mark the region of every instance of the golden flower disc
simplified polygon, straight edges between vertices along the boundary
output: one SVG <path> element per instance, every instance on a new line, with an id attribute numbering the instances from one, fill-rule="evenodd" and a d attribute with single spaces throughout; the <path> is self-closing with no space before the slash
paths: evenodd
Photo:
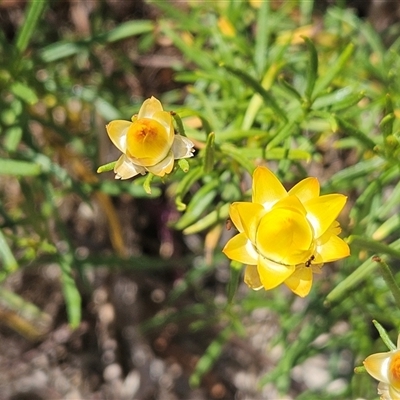
<path id="1" fill-rule="evenodd" d="M 164 159 L 168 153 L 170 146 L 168 132 L 162 124 L 153 119 L 143 118 L 132 123 L 127 133 L 127 154 L 137 159 L 144 166 L 152 166 Z"/>
<path id="2" fill-rule="evenodd" d="M 391 357 L 389 367 L 389 374 L 390 384 L 395 388 L 400 391 L 400 352 L 395 352 Z"/>
<path id="3" fill-rule="evenodd" d="M 312 229 L 306 218 L 300 213 L 287 209 L 282 209 L 278 208 L 272 210 L 264 216 L 261 220 L 257 230 L 256 245 L 260 253 L 265 257 L 277 263 L 288 265 L 295 265 L 306 262 L 311 254 L 310 250 L 313 240 L 313 234 Z"/>

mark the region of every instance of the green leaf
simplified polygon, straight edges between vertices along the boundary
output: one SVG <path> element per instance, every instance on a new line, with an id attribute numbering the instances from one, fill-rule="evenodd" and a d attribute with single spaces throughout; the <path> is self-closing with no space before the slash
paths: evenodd
<path id="1" fill-rule="evenodd" d="M 386 331 L 383 327 L 378 321 L 374 320 L 372 321 L 378 331 L 381 338 L 390 351 L 394 351 L 397 350 L 397 346 L 392 342 L 389 336 Z"/>
<path id="2" fill-rule="evenodd" d="M 217 188 L 219 187 L 220 183 L 217 178 L 207 183 L 202 186 L 193 196 L 191 200 L 186 209 L 185 213 L 179 220 L 175 225 L 175 229 L 181 230 L 185 228 L 200 218 L 200 217 L 207 208 L 214 200 L 218 192 Z"/>
<path id="3" fill-rule="evenodd" d="M 213 366 L 221 354 L 224 345 L 228 341 L 232 334 L 232 329 L 230 325 L 220 332 L 217 337 L 208 347 L 203 355 L 199 360 L 196 365 L 195 369 L 189 380 L 190 385 L 195 387 L 199 386 L 201 379 Z"/>
<path id="4" fill-rule="evenodd" d="M 26 15 L 24 23 L 21 24 L 19 29 L 16 35 L 15 42 L 15 46 L 17 50 L 21 53 L 26 49 L 31 38 L 36 28 L 40 18 L 48 2 L 47 0 L 42 0 L 38 1 L 34 0 L 30 0 L 28 4 L 25 14 Z"/>
<path id="5" fill-rule="evenodd" d="M 36 176 L 42 173 L 42 170 L 41 166 L 35 163 L 31 162 L 17 160 L 7 159 L 0 159 L 0 175 L 26 176 Z"/>
<path id="6" fill-rule="evenodd" d="M 222 64 L 220 65 L 243 81 L 247 85 L 253 88 L 263 99 L 266 105 L 270 107 L 284 122 L 288 122 L 287 121 L 286 113 L 282 110 L 273 97 L 260 83 L 251 76 L 242 70 Z"/>
<path id="7" fill-rule="evenodd" d="M 66 305 L 68 318 L 70 326 L 74 329 L 78 327 L 80 323 L 81 319 L 81 297 L 76 285 L 75 281 L 72 275 L 72 264 L 73 258 L 68 254 L 64 254 L 59 259 L 59 263 L 61 270 L 61 278 L 62 288 Z"/>
<path id="8" fill-rule="evenodd" d="M 22 138 L 23 132 L 21 126 L 12 126 L 6 130 L 4 137 L 4 148 L 9 152 L 15 152 L 17 149 L 20 142 Z"/>
<path id="9" fill-rule="evenodd" d="M 235 261 L 230 262 L 230 279 L 227 288 L 227 298 L 228 304 L 231 304 L 238 288 L 240 280 L 242 273 L 242 264 Z"/>
<path id="10" fill-rule="evenodd" d="M 108 163 L 98 167 L 97 172 L 97 173 L 101 173 L 111 171 L 113 170 L 116 164 L 116 161 L 115 161 Z"/>
<path id="11" fill-rule="evenodd" d="M 241 150 L 233 145 L 228 143 L 223 143 L 220 147 L 221 151 L 225 154 L 232 158 L 236 161 L 244 168 L 248 171 L 250 175 L 253 173 L 255 167 L 254 165 L 247 157 L 243 156 L 243 154 Z"/>
<path id="12" fill-rule="evenodd" d="M 389 255 L 397 259 L 400 259 L 400 251 L 393 247 L 377 241 L 364 237 L 356 235 L 351 235 L 348 240 L 349 244 L 351 244 L 361 249 L 371 251 L 369 252 L 384 254 Z"/>
<path id="13" fill-rule="evenodd" d="M 190 226 L 184 229 L 183 233 L 188 235 L 200 232 L 206 229 L 219 222 L 226 220 L 229 214 L 230 203 L 228 203 L 216 208 L 216 209 Z"/>
<path id="14" fill-rule="evenodd" d="M 0 271 L 0 281 L 4 280 L 8 275 L 18 269 L 18 265 L 17 261 L 14 256 L 13 253 L 8 244 L 6 238 L 0 229 L 0 255 L 1 263 L 2 267 Z"/>
<path id="15" fill-rule="evenodd" d="M 110 31 L 92 37 L 87 39 L 74 42 L 66 41 L 62 41 L 51 44 L 42 49 L 39 53 L 39 57 L 45 62 L 51 62 L 55 61 L 78 54 L 82 52 L 89 51 L 90 46 L 95 43 L 105 43 L 103 44 L 111 43 L 134 36 L 146 33 L 152 32 L 154 28 L 154 24 L 152 21 L 144 20 L 126 21 Z"/>
<path id="16" fill-rule="evenodd" d="M 347 135 L 352 136 L 358 139 L 360 144 L 364 147 L 368 149 L 373 150 L 375 149 L 376 144 L 368 135 L 361 131 L 345 120 L 337 116 L 335 116 L 339 126 L 342 128 L 343 132 Z"/>
<path id="17" fill-rule="evenodd" d="M 23 83 L 19 82 L 12 82 L 9 88 L 12 93 L 17 97 L 18 97 L 25 102 L 30 105 L 35 105 L 38 101 L 38 97 L 37 97 L 35 92 L 28 86 Z"/>
<path id="18" fill-rule="evenodd" d="M 148 173 L 146 178 L 143 184 L 143 188 L 147 194 L 151 195 L 152 192 L 151 187 L 151 183 L 154 177 L 154 174 L 150 173 Z"/>
<path id="19" fill-rule="evenodd" d="M 183 203 L 183 198 L 189 190 L 192 185 L 203 175 L 203 171 L 201 166 L 196 166 L 189 171 L 182 179 L 178 184 L 175 195 L 175 203 L 179 211 L 184 211 L 186 208 L 186 204 Z"/>
<path id="20" fill-rule="evenodd" d="M 332 66 L 322 75 L 318 79 L 315 85 L 313 96 L 315 98 L 319 96 L 332 82 L 345 66 L 347 62 L 353 53 L 354 49 L 354 45 L 350 42 L 343 51 L 338 58 L 330 63 Z"/>
<path id="21" fill-rule="evenodd" d="M 310 104 L 311 102 L 312 96 L 318 73 L 318 55 L 315 47 L 311 40 L 307 37 L 302 37 L 306 43 L 309 55 L 309 61 L 307 71 L 306 86 L 305 91 L 305 95 Z"/>
<path id="22" fill-rule="evenodd" d="M 266 23 L 270 14 L 270 1 L 261 1 L 260 7 L 258 11 L 256 32 L 254 48 L 254 61 L 258 74 L 261 75 L 265 68 L 267 62 L 268 56 L 268 47 L 270 24 Z"/>
<path id="23" fill-rule="evenodd" d="M 214 166 L 215 150 L 215 134 L 214 132 L 210 132 L 207 138 L 205 150 L 204 161 L 203 169 L 205 174 L 209 173 L 213 170 Z"/>

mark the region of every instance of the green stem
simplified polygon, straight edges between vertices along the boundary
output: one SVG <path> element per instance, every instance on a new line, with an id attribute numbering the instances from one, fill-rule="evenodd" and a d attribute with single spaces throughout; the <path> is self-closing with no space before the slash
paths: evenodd
<path id="1" fill-rule="evenodd" d="M 388 287 L 392 293 L 396 303 L 397 306 L 400 310 L 400 289 L 396 282 L 395 281 L 394 277 L 387 263 L 377 256 L 373 256 L 373 261 L 377 262 L 379 264 L 381 271 L 381 273 Z"/>

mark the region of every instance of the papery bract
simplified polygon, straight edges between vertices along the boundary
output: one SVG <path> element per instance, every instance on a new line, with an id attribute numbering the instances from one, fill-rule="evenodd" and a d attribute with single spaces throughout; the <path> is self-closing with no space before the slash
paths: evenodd
<path id="1" fill-rule="evenodd" d="M 106 127 L 107 132 L 114 145 L 123 153 L 116 163 L 114 170 L 116 174 L 116 179 L 127 179 L 133 177 L 138 174 L 145 174 L 147 171 L 161 177 L 172 172 L 175 159 L 187 158 L 193 155 L 193 144 L 189 139 L 174 132 L 171 114 L 163 110 L 162 103 L 153 96 L 149 99 L 145 100 L 140 109 L 138 115 L 132 117 L 132 121 L 116 120 L 110 122 Z"/>
<path id="2" fill-rule="evenodd" d="M 223 251 L 230 259 L 246 264 L 245 281 L 250 287 L 256 290 L 263 288 L 267 290 L 284 283 L 296 294 L 303 297 L 309 293 L 312 285 L 313 273 L 319 273 L 323 263 L 334 261 L 349 255 L 349 246 L 337 236 L 341 230 L 336 219 L 346 202 L 346 197 L 340 194 L 320 195 L 320 187 L 317 178 L 306 178 L 300 182 L 287 192 L 276 176 L 267 167 L 257 167 L 253 175 L 252 202 L 236 202 L 230 206 L 230 217 L 239 233 L 228 241 Z"/>
<path id="3" fill-rule="evenodd" d="M 378 386 L 378 392 L 381 400 L 395 400 L 400 399 L 400 335 L 398 335 L 397 348 L 398 349 L 386 352 L 373 354 L 366 358 L 363 363 L 368 373 L 380 382 Z"/>

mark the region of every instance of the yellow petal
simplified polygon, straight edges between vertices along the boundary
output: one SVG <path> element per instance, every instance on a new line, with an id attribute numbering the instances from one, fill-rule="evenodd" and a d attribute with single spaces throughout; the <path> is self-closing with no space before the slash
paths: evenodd
<path id="1" fill-rule="evenodd" d="M 393 385 L 389 385 L 388 388 L 389 396 L 391 396 L 387 398 L 389 400 L 400 399 L 400 390 L 397 390 Z M 385 397 L 381 397 L 382 400 L 384 400 L 386 399 Z M 378 386 L 379 388 L 379 385 Z"/>
<path id="2" fill-rule="evenodd" d="M 116 173 L 115 179 L 128 179 L 140 173 L 140 174 L 145 175 L 146 171 L 142 166 L 136 165 L 129 160 L 126 155 L 122 155 L 118 160 L 114 168 L 114 172 Z"/>
<path id="3" fill-rule="evenodd" d="M 295 269 L 295 265 L 285 266 L 282 265 L 266 259 L 261 256 L 259 256 L 257 267 L 258 274 L 263 287 L 267 290 L 274 288 L 282 283 L 293 273 Z"/>
<path id="4" fill-rule="evenodd" d="M 287 196 L 287 192 L 281 183 L 278 179 L 268 168 L 264 167 L 257 167 L 254 172 L 253 176 L 252 195 L 252 202 L 262 204 L 267 211 L 280 199 Z"/>
<path id="5" fill-rule="evenodd" d="M 139 165 L 146 166 L 151 166 L 156 164 L 165 158 L 169 151 L 172 143 L 169 139 L 169 135 L 166 129 L 158 122 L 152 119 L 148 119 L 142 118 L 132 123 L 127 133 L 127 155 L 136 160 Z"/>
<path id="6" fill-rule="evenodd" d="M 306 212 L 307 213 L 305 208 L 297 196 L 287 196 L 283 198 L 274 204 L 273 209 L 285 209 L 300 213 L 304 216 L 306 216 Z"/>
<path id="7" fill-rule="evenodd" d="M 145 168 L 152 173 L 157 176 L 163 177 L 165 174 L 169 174 L 172 170 L 174 165 L 174 159 L 171 151 L 161 162 L 160 162 L 153 166 L 149 166 Z"/>
<path id="8" fill-rule="evenodd" d="M 170 144 L 172 145 L 173 140 L 174 136 L 174 131 L 171 114 L 165 111 L 158 111 L 153 114 L 152 119 L 156 121 L 162 125 L 167 131 L 169 136 Z"/>
<path id="9" fill-rule="evenodd" d="M 390 383 L 388 375 L 390 359 L 392 352 L 387 352 L 383 353 L 376 353 L 371 355 L 365 359 L 363 363 L 368 373 L 374 378 L 385 383 Z"/>
<path id="10" fill-rule="evenodd" d="M 343 208 L 347 200 L 346 196 L 339 194 L 329 194 L 316 198 L 312 199 L 304 204 L 307 211 L 307 218 L 311 223 L 314 229 L 315 233 L 315 237 L 318 238 L 326 232 L 326 231 L 336 219 L 338 215 Z"/>
<path id="11" fill-rule="evenodd" d="M 236 228 L 239 232 L 243 232 L 244 230 L 241 221 L 240 215 L 238 211 L 237 202 L 230 204 L 229 213 L 229 215 L 232 222 L 235 226 Z"/>
<path id="12" fill-rule="evenodd" d="M 257 229 L 256 246 L 260 254 L 269 259 L 279 263 L 290 265 L 294 265 L 303 263 L 307 261 L 311 255 L 311 249 L 313 241 L 313 233 L 310 225 L 305 217 L 300 213 L 278 208 L 274 208 L 262 218 Z"/>
<path id="13" fill-rule="evenodd" d="M 193 156 L 194 146 L 194 144 L 187 138 L 183 136 L 179 135 L 174 135 L 174 138 L 173 143 L 171 149 L 173 153 L 174 159 L 179 159 L 191 157 Z"/>
<path id="14" fill-rule="evenodd" d="M 294 186 L 288 193 L 290 195 L 294 195 L 298 197 L 301 202 L 305 202 L 314 198 L 318 197 L 320 192 L 320 187 L 319 183 L 317 179 L 313 177 L 308 178 L 304 179 Z"/>
<path id="15" fill-rule="evenodd" d="M 126 146 L 126 141 L 127 133 L 129 128 L 132 123 L 130 121 L 120 120 L 114 120 L 109 123 L 106 127 L 107 132 L 110 138 L 113 143 L 121 152 L 125 154 L 127 145 Z"/>
<path id="16" fill-rule="evenodd" d="M 239 233 L 230 239 L 227 243 L 222 251 L 229 258 L 236 261 L 240 262 L 244 264 L 257 264 L 258 254 L 251 243 L 248 239 L 244 233 Z"/>
<path id="17" fill-rule="evenodd" d="M 301 266 L 296 268 L 295 272 L 286 279 L 284 283 L 288 286 L 290 290 L 300 297 L 305 297 L 310 292 L 312 285 L 313 275 L 311 267 Z"/>
<path id="18" fill-rule="evenodd" d="M 236 226 L 235 220 L 238 216 L 240 220 L 239 226 L 241 227 L 248 238 L 254 244 L 258 225 L 261 217 L 266 213 L 265 209 L 259 204 L 247 202 L 237 202 L 232 204 L 230 208 L 234 212 L 230 215 L 232 220 Z"/>
<path id="19" fill-rule="evenodd" d="M 138 119 L 145 118 L 151 118 L 155 113 L 159 111 L 163 111 L 163 108 L 161 103 L 159 100 L 152 96 L 152 97 L 144 101 L 140 109 L 137 117 Z"/>
<path id="20" fill-rule="evenodd" d="M 247 265 L 245 270 L 244 281 L 251 289 L 255 290 L 259 290 L 263 288 L 263 286 L 260 280 L 256 265 Z"/>
<path id="21" fill-rule="evenodd" d="M 330 262 L 346 257 L 350 255 L 350 250 L 348 244 L 338 237 L 339 236 L 332 235 L 329 240 L 324 243 L 320 245 L 318 243 L 316 250 L 319 254 L 324 262 Z"/>

